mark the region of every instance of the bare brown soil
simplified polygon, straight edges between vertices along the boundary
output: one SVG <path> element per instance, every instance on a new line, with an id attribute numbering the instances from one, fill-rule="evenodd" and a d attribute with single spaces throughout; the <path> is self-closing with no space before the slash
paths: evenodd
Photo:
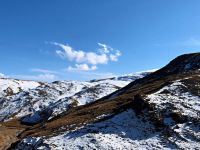
<path id="1" fill-rule="evenodd" d="M 25 130 L 25 127 L 23 125 L 22 126 L 18 120 L 13 120 L 11 121 L 10 121 L 6 123 L 1 123 L 0 126 L 0 150 L 4 150 L 8 149 L 11 145 L 12 144 L 20 140 L 18 137 L 18 136 L 21 132 Z"/>

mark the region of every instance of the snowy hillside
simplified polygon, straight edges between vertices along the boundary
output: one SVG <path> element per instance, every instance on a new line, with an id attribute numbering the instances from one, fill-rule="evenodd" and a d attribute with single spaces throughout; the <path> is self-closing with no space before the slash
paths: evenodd
<path id="1" fill-rule="evenodd" d="M 184 81 L 187 81 L 188 79 L 185 80 L 181 81 L 176 81 L 173 83 L 169 85 L 164 87 L 155 93 L 148 95 L 147 99 L 151 104 L 155 105 L 157 110 L 160 111 L 166 110 L 166 115 L 169 115 L 170 112 L 168 111 L 171 111 L 182 114 L 182 115 L 187 116 L 191 118 L 197 118 L 200 112 L 200 99 L 199 95 L 195 95 L 192 93 L 190 91 L 186 85 L 185 86 Z M 198 83 L 194 86 L 199 86 L 199 83 Z"/>
<path id="2" fill-rule="evenodd" d="M 40 83 L 32 81 L 26 81 L 10 79 L 1 79 L 0 83 L 2 86 L 2 94 L 0 98 L 0 104 L 1 102 L 0 111 L 0 120 L 4 121 L 12 118 L 21 117 L 28 115 L 24 120 L 33 122 L 41 120 L 37 113 L 41 113 L 49 109 L 52 114 L 46 114 L 51 118 L 73 107 L 86 104 L 92 102 L 109 94 L 125 86 L 136 79 L 143 77 L 149 73 L 134 74 L 126 76 L 126 80 L 122 77 L 97 80 L 90 81 L 86 82 L 72 81 L 56 81 L 52 83 Z M 8 96 L 8 95 L 10 89 L 13 93 Z"/>
<path id="3" fill-rule="evenodd" d="M 26 150 L 30 149 L 31 147 L 35 147 L 35 149 L 49 149 L 60 150 L 64 149 L 68 150 L 91 149 L 111 150 L 112 149 L 152 149 L 156 147 L 161 149 L 166 142 L 161 136 L 159 132 L 156 132 L 155 127 L 151 123 L 147 121 L 145 122 L 141 119 L 137 118 L 135 114 L 131 109 L 127 111 L 122 113 L 112 118 L 105 121 L 89 125 L 83 128 L 73 131 L 49 138 L 41 139 L 43 138 L 29 138 L 25 139 L 18 145 L 18 149 L 22 148 Z"/>
<path id="4" fill-rule="evenodd" d="M 168 138 L 166 134 L 161 131 L 157 131 L 156 127 L 150 122 L 145 118 L 138 118 L 132 110 L 128 110 L 112 118 L 105 121 L 86 126 L 86 127 L 78 129 L 74 131 L 68 132 L 52 137 L 48 138 L 26 138 L 18 145 L 17 149 L 21 149 L 28 150 L 33 147 L 36 149 L 47 149 L 60 150 L 64 149 L 68 150 L 87 149 L 99 149 L 103 150 L 120 149 L 124 149 L 128 150 L 133 149 L 146 149 L 144 150 L 162 149 L 166 150 L 173 149 L 200 149 L 199 138 L 195 140 L 194 138 L 200 136 L 200 134 L 196 132 L 200 126 L 191 124 L 179 124 L 173 127 L 174 131 L 174 136 Z"/>
<path id="5" fill-rule="evenodd" d="M 103 119 L 103 121 L 85 126 L 81 128 L 56 135 L 52 137 L 32 137 L 24 139 L 18 146 L 18 149 L 22 148 L 29 149 L 32 147 L 44 149 L 62 150 L 63 149 L 71 150 L 84 149 L 100 149 L 104 150 L 119 149 L 167 149 L 200 149 L 200 130 L 199 121 L 194 119 L 199 117 L 200 109 L 200 98 L 196 95 L 199 93 L 191 93 L 191 87 L 189 87 L 188 82 L 196 80 L 187 78 L 185 79 L 176 81 L 167 86 L 165 86 L 158 91 L 147 96 L 146 100 L 150 106 L 154 107 L 154 110 L 150 110 L 143 108 L 144 110 L 141 114 L 135 113 L 131 108 L 109 119 Z M 101 118 L 109 117 L 109 113 L 98 117 Z M 194 86 L 199 89 L 199 82 L 195 82 Z M 151 121 L 153 117 L 158 117 L 156 121 Z M 162 121 L 161 125 L 158 121 Z"/>
<path id="6" fill-rule="evenodd" d="M 90 150 L 97 149 L 107 150 L 118 149 L 149 149 L 147 150 L 162 149 L 166 150 L 173 149 L 182 149 L 187 150 L 200 149 L 200 62 L 200 53 L 182 55 L 173 60 L 167 65 L 159 70 L 135 81 L 134 79 L 138 77 L 132 76 L 115 77 L 107 79 L 95 80 L 87 82 L 65 81 L 61 81 L 43 84 L 37 88 L 16 94 L 7 98 L 2 98 L 0 112 L 4 117 L 0 126 L 0 139 L 4 141 L 0 143 L 0 148 L 9 147 L 18 150 L 42 149 L 43 150 L 60 150 L 64 149 L 69 150 L 82 150 L 86 149 Z M 131 83 L 130 79 L 134 80 Z"/>
<path id="7" fill-rule="evenodd" d="M 11 96 L 17 93 L 24 91 L 28 91 L 29 89 L 33 89 L 41 85 L 41 83 L 34 81 L 19 80 L 15 79 L 4 78 L 0 78 L 0 97 L 6 97 Z"/>
<path id="8" fill-rule="evenodd" d="M 190 54 L 181 56 L 170 62 L 167 66 L 148 76 L 133 82 L 127 86 L 95 103 L 74 109 L 70 114 L 64 114 L 58 118 L 44 124 L 45 131 L 41 130 L 32 130 L 24 135 L 25 138 L 17 145 L 16 149 L 29 149 L 33 147 L 36 149 L 49 149 L 58 150 L 65 149 L 69 150 L 84 149 L 101 149 L 105 150 L 118 149 L 167 149 L 165 150 L 172 149 L 200 149 L 200 116 L 200 84 L 199 68 L 200 54 Z M 74 95 L 78 100 L 81 96 L 81 94 Z M 54 132 L 54 134 L 47 132 L 49 130 Z M 32 136 L 27 137 L 26 134 L 28 135 L 32 134 Z M 90 94 L 85 97 L 90 98 Z M 75 96 L 80 95 L 79 98 Z"/>

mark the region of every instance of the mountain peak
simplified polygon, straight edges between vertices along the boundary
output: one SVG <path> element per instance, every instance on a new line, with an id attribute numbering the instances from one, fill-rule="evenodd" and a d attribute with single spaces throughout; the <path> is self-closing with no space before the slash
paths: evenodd
<path id="1" fill-rule="evenodd" d="M 181 55 L 177 57 L 173 60 L 167 65 L 160 70 L 161 71 L 163 71 L 168 74 L 181 73 L 187 72 L 190 71 L 199 70 L 200 68 L 200 53 L 189 53 L 191 54 L 187 54 Z"/>
<path id="2" fill-rule="evenodd" d="M 184 54 L 177 57 L 171 61 L 165 66 L 157 71 L 156 71 L 152 73 L 146 77 L 142 79 L 137 81 L 138 82 L 140 82 L 147 79 L 152 78 L 159 78 L 174 74 L 174 75 L 178 75 L 186 73 L 189 74 L 187 73 L 195 72 L 195 71 L 199 72 L 200 68 L 200 53 L 190 53 L 188 54 Z"/>

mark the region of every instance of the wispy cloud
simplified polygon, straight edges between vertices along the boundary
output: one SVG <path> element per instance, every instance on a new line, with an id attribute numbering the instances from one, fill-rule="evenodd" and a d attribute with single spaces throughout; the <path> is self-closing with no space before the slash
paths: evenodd
<path id="1" fill-rule="evenodd" d="M 32 75 L 13 75 L 9 77 L 13 78 L 24 79 L 29 80 L 42 81 L 49 82 L 54 81 L 58 79 L 56 75 L 52 74 L 50 74 L 46 73 L 48 74 L 44 74 Z"/>
<path id="2" fill-rule="evenodd" d="M 6 73 L 6 75 L 2 73 L 0 73 L 0 78 L 13 78 L 25 80 L 32 80 L 46 82 L 50 82 L 61 79 L 59 77 L 59 75 L 62 73 L 55 71 L 53 71 L 44 69 L 40 69 L 36 68 L 38 69 L 30 69 L 29 71 L 33 72 L 30 74 L 11 74 L 7 75 Z"/>
<path id="3" fill-rule="evenodd" d="M 115 75 L 111 73 L 98 73 L 97 70 L 99 67 L 99 65 L 106 64 L 117 61 L 121 55 L 120 51 L 109 46 L 105 44 L 99 43 L 97 43 L 98 47 L 97 47 L 96 51 L 90 51 L 76 50 L 73 48 L 71 46 L 59 43 L 50 43 L 60 48 L 56 50 L 56 54 L 61 58 L 66 59 L 72 63 L 72 64 L 66 67 L 66 69 L 62 69 L 62 68 L 55 70 L 51 70 L 48 68 L 36 68 L 28 69 L 29 73 L 25 74 L 12 74 L 8 76 L 11 78 L 15 78 L 28 80 L 32 80 L 49 82 L 57 80 L 66 79 L 71 79 L 70 77 L 74 78 L 79 80 L 79 78 L 82 80 L 88 79 L 103 78 L 112 77 Z M 0 77 L 5 77 L 5 75 L 1 73 L 0 72 Z"/>
<path id="4" fill-rule="evenodd" d="M 71 67 L 70 65 L 67 69 L 69 71 L 87 71 L 96 70 L 97 69 L 97 65 L 96 67 L 95 65 L 90 67 L 86 64 L 75 64 L 75 67 Z"/>
<path id="5" fill-rule="evenodd" d="M 82 76 L 81 77 L 85 80 L 99 79 L 103 79 L 107 78 L 116 77 L 117 75 L 113 73 L 109 72 L 98 72 L 94 71 L 96 72 L 92 71 L 92 72 L 79 71 L 78 74 Z"/>
<path id="6" fill-rule="evenodd" d="M 102 79 L 107 78 L 116 77 L 117 75 L 113 73 L 109 72 L 100 73 L 96 72 L 91 73 L 89 75 L 89 73 L 86 75 L 91 77 L 89 78 L 98 79 Z"/>
<path id="7" fill-rule="evenodd" d="M 97 68 L 88 68 L 92 70 L 89 72 L 88 72 L 83 69 L 71 68 L 72 69 L 66 68 L 68 69 L 63 69 L 56 71 L 54 71 L 58 74 L 49 73 L 53 71 L 49 70 L 41 69 L 29 69 L 39 73 L 37 74 L 18 74 L 6 75 L 2 73 L 0 73 L 0 78 L 13 78 L 25 80 L 31 80 L 45 82 L 50 82 L 58 80 L 79 80 L 83 81 L 95 79 L 101 79 L 113 77 L 117 76 L 117 75 L 110 72 L 96 72 L 95 69 Z M 68 74 L 69 70 L 71 70 L 70 72 L 72 73 Z M 86 69 L 87 71 L 87 66 Z"/>
<path id="8" fill-rule="evenodd" d="M 70 61 L 75 63 L 74 66 L 75 67 L 70 66 L 68 67 L 69 71 L 74 70 L 78 71 L 78 70 L 82 71 L 86 71 L 95 70 L 98 68 L 97 65 L 102 64 L 106 64 L 109 62 L 114 61 L 118 61 L 118 59 L 121 55 L 121 53 L 120 51 L 109 46 L 105 44 L 99 43 L 98 42 L 99 49 L 98 47 L 98 52 L 88 52 L 81 50 L 76 50 L 71 47 L 71 46 L 59 43 L 54 42 L 53 44 L 60 47 L 62 49 L 60 50 L 56 50 L 56 54 L 62 58 Z"/>
<path id="9" fill-rule="evenodd" d="M 59 72 L 46 69 L 34 68 L 29 70 L 32 72 L 35 72 L 47 74 L 59 74 L 57 73 Z"/>

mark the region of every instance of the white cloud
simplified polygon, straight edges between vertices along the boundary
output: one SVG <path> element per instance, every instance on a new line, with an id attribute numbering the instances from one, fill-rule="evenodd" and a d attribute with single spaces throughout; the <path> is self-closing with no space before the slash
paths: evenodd
<path id="1" fill-rule="evenodd" d="M 36 76 L 36 80 L 37 79 L 44 81 L 49 81 L 56 80 L 57 77 L 53 74 L 40 74 Z"/>
<path id="2" fill-rule="evenodd" d="M 100 48 L 98 50 L 102 53 L 109 53 L 114 50 L 113 48 L 105 44 L 99 43 L 98 44 Z"/>
<path id="3" fill-rule="evenodd" d="M 121 52 L 119 51 L 115 51 L 117 52 L 113 55 L 114 54 L 110 54 L 110 59 L 113 61 L 118 61 L 118 57 L 121 56 Z"/>
<path id="4" fill-rule="evenodd" d="M 75 64 L 75 67 L 73 67 L 69 66 L 67 70 L 70 71 L 87 71 L 96 70 L 97 69 L 97 65 L 96 67 L 95 65 L 90 67 L 86 64 Z"/>
<path id="5" fill-rule="evenodd" d="M 10 77 L 15 78 L 30 80 L 43 81 L 47 82 L 54 81 L 57 79 L 57 78 L 58 77 L 53 74 L 48 73 L 44 74 L 32 75 L 13 75 Z"/>
<path id="6" fill-rule="evenodd" d="M 97 79 L 101 79 L 110 78 L 118 76 L 118 75 L 115 74 L 110 72 L 99 72 L 93 71 L 89 72 L 85 71 L 79 71 L 77 72 L 75 71 L 73 72 L 77 74 L 83 79 L 85 80 L 83 81 Z M 67 69 L 66 71 L 68 71 Z"/>
<path id="7" fill-rule="evenodd" d="M 32 71 L 30 72 L 37 72 L 45 74 L 58 74 L 58 72 L 56 71 L 48 70 L 46 69 L 34 68 L 30 70 Z"/>
<path id="8" fill-rule="evenodd" d="M 94 79 L 102 79 L 107 78 L 116 77 L 117 75 L 113 73 L 108 72 L 102 73 L 96 73 L 94 72 L 89 75 L 88 73 L 88 76 L 90 76 Z"/>
<path id="9" fill-rule="evenodd" d="M 73 69 L 85 71 L 91 70 L 95 70 L 97 69 L 97 65 L 102 64 L 106 64 L 111 61 L 118 61 L 118 59 L 121 55 L 121 52 L 118 50 L 116 50 L 106 44 L 98 43 L 99 49 L 98 47 L 98 52 L 87 52 L 80 50 L 74 50 L 71 46 L 58 43 L 53 43 L 53 44 L 63 49 L 59 50 L 56 50 L 57 55 L 64 59 L 68 59 L 70 61 L 75 62 L 75 67 L 69 67 L 69 70 L 75 70 Z M 92 67 L 89 67 L 89 65 L 92 65 Z"/>
<path id="10" fill-rule="evenodd" d="M 81 75 L 85 78 L 90 80 L 93 79 L 103 79 L 115 77 L 118 75 L 108 72 L 101 73 L 95 72 L 81 72 Z"/>

